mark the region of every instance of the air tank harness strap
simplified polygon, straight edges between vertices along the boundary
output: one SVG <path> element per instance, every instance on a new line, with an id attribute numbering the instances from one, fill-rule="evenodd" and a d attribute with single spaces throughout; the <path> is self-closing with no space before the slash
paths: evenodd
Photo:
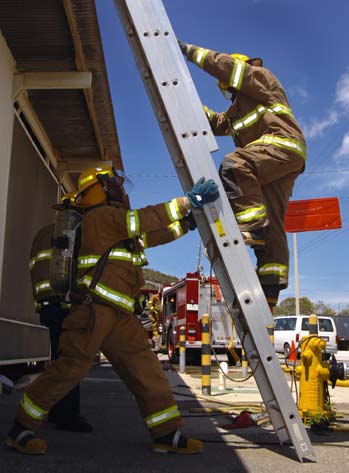
<path id="1" fill-rule="evenodd" d="M 89 291 L 94 290 L 103 272 L 105 266 L 108 260 L 109 254 L 116 244 L 113 244 L 101 255 L 97 262 L 95 266 L 92 280 L 90 285 L 88 289 L 82 289 L 78 287 L 75 287 L 71 295 L 71 300 L 73 303 L 82 304 L 88 305 L 89 313 L 89 320 L 88 333 L 90 334 L 94 328 L 95 322 L 95 311 L 93 303 L 93 297 Z"/>

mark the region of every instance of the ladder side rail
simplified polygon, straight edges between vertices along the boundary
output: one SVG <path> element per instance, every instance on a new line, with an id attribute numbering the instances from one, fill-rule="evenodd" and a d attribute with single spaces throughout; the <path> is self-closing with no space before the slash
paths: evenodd
<path id="1" fill-rule="evenodd" d="M 226 215 L 232 214 L 228 225 L 224 226 L 224 231 L 232 234 L 223 240 L 219 238 L 222 249 L 230 247 L 236 249 L 236 256 L 241 264 L 236 264 L 231 271 L 235 273 L 234 282 L 234 288 L 239 299 L 246 291 L 246 287 L 250 287 L 250 291 L 254 294 L 260 317 L 264 319 L 266 326 L 272 324 L 273 320 L 258 279 L 249 256 L 216 169 L 210 153 L 211 146 L 207 147 L 207 137 L 212 133 L 195 89 L 190 88 L 190 95 L 187 91 L 188 84 L 193 84 L 183 57 L 178 58 L 178 52 L 177 41 L 173 33 L 167 36 L 161 35 L 154 37 L 152 43 L 148 43 L 148 38 L 139 33 L 138 40 L 127 24 L 126 29 L 131 45 L 135 52 L 137 62 L 141 63 L 140 67 L 142 74 L 146 74 L 146 86 L 155 112 L 159 119 L 169 151 L 174 157 L 173 161 L 179 174 L 181 183 L 185 192 L 191 189 L 192 183 L 204 175 L 214 179 L 220 187 L 221 199 L 204 211 L 212 226 L 216 228 L 209 211 L 215 212 L 221 218 L 224 206 Z M 176 88 L 158 87 L 155 82 L 156 72 L 159 67 L 159 58 L 166 58 L 171 54 L 170 66 L 173 71 L 172 75 L 166 71 L 166 75 L 162 72 L 158 72 L 158 76 L 171 83 L 171 77 L 178 77 L 179 84 Z M 200 233 L 204 243 L 210 252 L 210 241 L 212 241 L 212 232 L 202 230 L 205 220 L 203 213 L 194 211 Z M 191 131 L 198 113 L 198 108 L 205 127 L 202 131 L 208 133 L 192 136 Z M 135 12 L 140 16 L 139 21 L 145 21 L 138 3 L 134 7 Z M 151 67 L 147 65 L 139 52 L 143 47 Z M 173 47 L 169 49 L 170 40 L 175 43 L 177 50 Z M 201 129 L 201 124 L 195 127 L 194 133 Z M 130 21 L 123 11 L 123 20 Z M 142 26 L 142 31 L 151 29 L 147 26 Z M 152 0 L 147 0 L 147 11 Z M 181 70 L 187 70 L 186 74 L 182 77 Z M 115 0 L 118 5 L 125 2 Z M 160 27 L 152 26 L 152 30 L 156 30 Z M 170 27 L 166 25 L 165 30 L 169 31 Z M 188 167 L 189 161 L 191 170 L 189 174 Z M 167 112 L 162 104 L 166 103 Z M 133 4 L 128 0 L 126 4 Z M 170 114 L 171 120 L 167 119 Z M 139 39 L 141 37 L 144 45 Z M 185 137 L 181 135 L 188 133 Z"/>
<path id="2" fill-rule="evenodd" d="M 293 399 L 280 380 L 283 373 L 279 364 L 274 358 L 275 352 L 264 327 L 272 322 L 272 318 L 251 262 L 243 243 L 238 227 L 223 189 L 221 189 L 221 199 L 204 209 L 204 213 L 195 212 L 200 233 L 208 248 L 218 249 L 218 256 L 213 264 L 216 274 L 223 273 L 218 278 L 221 284 L 222 276 L 233 283 L 233 288 L 227 286 L 223 294 L 232 303 L 236 293 L 248 326 L 249 336 L 248 350 L 251 365 L 254 358 L 258 360 L 256 370 L 259 387 L 269 406 L 273 405 L 276 412 L 280 412 L 280 419 L 272 415 L 273 424 L 281 441 L 285 440 L 288 431 L 296 448 L 299 458 L 311 454 L 311 445 L 297 412 L 292 412 Z M 150 97 L 155 111 L 160 120 L 160 125 L 167 133 L 166 141 L 170 144 L 169 148 L 183 187 L 186 191 L 191 175 L 195 180 L 204 175 L 220 180 L 209 152 L 207 139 L 202 140 L 198 132 L 193 140 L 189 131 L 183 137 L 183 126 L 180 119 L 177 123 L 176 117 L 185 110 L 184 120 L 189 118 L 190 125 L 196 124 L 197 112 L 190 116 L 192 97 L 182 93 L 186 82 L 177 81 L 175 94 L 172 93 L 173 89 L 162 84 L 174 76 L 168 76 L 167 66 L 164 80 L 163 64 L 158 58 L 171 57 L 171 67 L 182 58 L 182 69 L 187 67 L 181 55 L 179 56 L 175 37 L 169 34 L 170 27 L 166 24 L 166 41 L 159 41 L 162 37 L 160 33 L 153 37 L 158 39 L 151 45 L 150 50 L 130 40 L 131 47 L 136 50 L 138 58 L 142 57 L 141 51 L 143 49 L 146 60 L 142 58 L 143 71 L 151 72 L 146 79 L 152 82 Z M 148 28 L 143 25 L 144 11 L 151 8 L 148 12 L 149 17 L 156 18 L 155 22 L 151 25 L 153 29 L 160 24 L 159 15 L 153 14 L 162 3 L 157 0 L 148 0 L 144 9 L 130 0 L 126 2 L 130 6 L 136 7 L 132 14 L 128 11 L 125 2 L 114 0 L 125 22 L 125 30 L 130 38 L 134 39 L 134 33 L 130 18 L 135 19 L 134 11 L 143 13 L 137 20 L 141 23 L 134 27 L 139 32 L 138 39 Z M 224 214 L 229 217 L 229 225 L 225 224 L 224 240 L 217 230 L 217 222 L 214 215 L 219 216 L 219 221 L 225 223 Z M 273 371 L 277 375 L 275 386 L 269 382 Z M 169 38 L 172 42 L 172 51 L 167 51 Z M 181 96 L 185 96 L 185 107 L 180 103 Z M 227 268 L 223 262 L 229 260 L 233 263 Z M 291 407 L 291 414 L 286 414 L 289 403 Z M 288 397 L 290 402 L 286 405 L 282 400 Z M 201 113 L 207 122 L 199 100 Z M 276 386 L 276 398 L 272 396 Z M 188 72 L 189 82 L 193 82 Z M 201 156 L 198 164 L 197 156 Z M 181 69 L 180 64 L 175 67 Z M 148 37 L 143 34 L 143 39 Z M 183 138 L 181 142 L 179 134 Z M 214 244 L 210 244 L 213 238 Z M 159 105 L 161 112 L 159 116 Z"/>

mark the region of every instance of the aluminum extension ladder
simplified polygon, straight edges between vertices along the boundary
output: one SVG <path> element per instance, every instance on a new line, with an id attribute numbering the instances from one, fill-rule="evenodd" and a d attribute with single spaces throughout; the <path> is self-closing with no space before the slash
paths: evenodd
<path id="1" fill-rule="evenodd" d="M 312 446 L 299 414 L 267 331 L 267 327 L 273 326 L 273 320 L 263 292 L 216 169 L 211 153 L 218 149 L 196 89 L 161 0 L 113 0 L 118 12 L 172 159 L 184 191 L 189 191 L 194 183 L 201 177 L 212 178 L 219 186 L 221 197 L 213 203 L 206 205 L 202 211 L 194 211 L 199 231 L 230 311 L 273 426 L 281 444 L 292 442 L 301 463 L 304 458 L 315 457 Z M 234 309 L 236 297 L 239 302 L 240 310 Z"/>

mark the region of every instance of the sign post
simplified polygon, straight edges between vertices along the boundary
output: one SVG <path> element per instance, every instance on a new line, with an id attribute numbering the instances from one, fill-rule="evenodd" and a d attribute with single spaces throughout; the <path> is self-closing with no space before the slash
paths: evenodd
<path id="1" fill-rule="evenodd" d="M 302 200 L 294 201 L 290 201 L 285 219 L 285 231 L 293 234 L 294 266 L 295 288 L 295 295 L 296 315 L 300 314 L 299 291 L 298 255 L 297 248 L 297 232 L 304 232 L 309 231 L 337 229 L 342 228 L 342 224 L 339 203 L 337 196 L 332 198 L 325 198 Z"/>

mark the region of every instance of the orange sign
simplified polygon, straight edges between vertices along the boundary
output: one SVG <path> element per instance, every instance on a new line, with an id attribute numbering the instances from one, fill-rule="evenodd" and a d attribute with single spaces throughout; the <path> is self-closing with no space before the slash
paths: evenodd
<path id="1" fill-rule="evenodd" d="M 291 201 L 289 203 L 288 210 L 285 219 L 285 232 L 298 232 L 337 229 L 342 228 L 342 223 L 338 198 L 325 198 Z"/>

